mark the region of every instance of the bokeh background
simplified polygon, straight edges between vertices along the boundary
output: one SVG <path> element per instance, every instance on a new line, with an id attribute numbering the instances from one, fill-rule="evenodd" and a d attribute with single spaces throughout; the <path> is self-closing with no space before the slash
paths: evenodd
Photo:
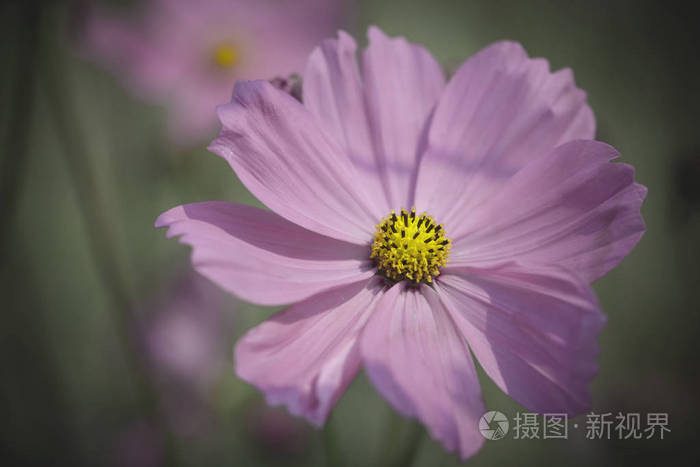
<path id="1" fill-rule="evenodd" d="M 207 137 L 184 148 L 169 142 L 166 107 L 132 94 L 117 74 L 102 67 L 84 53 L 81 31 L 92 3 L 38 1 L 3 2 L 0 11 L 0 275 L 2 322 L 0 326 L 0 464 L 9 465 L 219 466 L 224 465 L 378 465 L 451 466 L 460 462 L 430 439 L 419 425 L 396 415 L 361 374 L 345 394 L 322 431 L 265 404 L 261 394 L 232 375 L 232 348 L 236 338 L 277 310 L 239 302 L 190 272 L 188 250 L 152 227 L 158 213 L 184 202 L 226 200 L 258 205 L 222 159 L 206 151 Z M 564 440 L 502 440 L 487 443 L 469 465 L 694 465 L 699 458 L 700 370 L 697 359 L 700 317 L 700 69 L 696 14 L 681 2 L 607 1 L 368 1 L 346 2 L 333 28 L 345 28 L 363 43 L 368 24 L 426 45 L 449 71 L 486 44 L 501 39 L 519 40 L 532 56 L 548 57 L 553 69 L 573 67 L 578 85 L 587 92 L 598 121 L 598 138 L 615 146 L 650 191 L 642 210 L 649 230 L 624 263 L 594 285 L 609 320 L 600 338 L 600 372 L 593 385 L 594 412 L 668 412 L 670 432 L 661 440 L 587 440 L 581 427 Z M 481 374 L 487 406 L 513 416 L 523 409 Z M 139 11 L 138 2 L 106 2 L 123 11 Z M 573 421 L 585 426 L 585 415 Z"/>

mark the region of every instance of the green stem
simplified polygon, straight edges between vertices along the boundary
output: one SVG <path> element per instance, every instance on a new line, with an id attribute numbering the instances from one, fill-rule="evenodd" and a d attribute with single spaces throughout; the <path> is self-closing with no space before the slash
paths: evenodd
<path id="1" fill-rule="evenodd" d="M 424 428 L 417 422 L 409 419 L 406 423 L 408 434 L 404 437 L 406 438 L 403 444 L 403 450 L 399 452 L 393 460 L 394 461 L 384 464 L 395 467 L 410 467 L 414 463 L 424 438 Z"/>
<path id="2" fill-rule="evenodd" d="M 323 437 L 323 442 L 325 450 L 326 460 L 326 465 L 334 467 L 342 467 L 344 464 L 340 451 L 335 426 L 332 413 L 325 425 L 322 433 Z"/>
<path id="3" fill-rule="evenodd" d="M 400 439 L 401 429 L 403 424 L 402 419 L 394 410 L 391 406 L 387 406 L 387 420 L 384 427 L 383 434 L 381 437 L 382 443 L 380 454 L 378 455 L 379 463 L 381 467 L 392 465 L 392 461 L 395 456 L 395 451 Z"/>
<path id="4" fill-rule="evenodd" d="M 40 5 L 36 0 L 0 5 L 3 26 L 14 25 L 8 36 L 14 38 L 14 63 L 9 64 L 14 73 L 8 105 L 9 117 L 0 166 L 0 279 L 6 310 L 22 310 L 5 321 L 0 332 L 0 364 L 4 373 L 12 375 L 0 390 L 0 398 L 11 406 L 3 420 L 10 429 L 17 440 L 23 435 L 46 440 L 42 445 L 47 454 L 32 458 L 37 462 L 63 461 L 75 465 L 80 463 L 72 430 L 72 414 L 67 403 L 64 384 L 53 361 L 46 320 L 31 266 L 26 260 L 28 253 L 19 239 L 14 221 L 20 193 L 26 181 L 25 177 L 30 155 L 29 143 L 36 101 L 37 64 L 40 32 L 44 19 Z M 9 459 L 24 456 L 22 443 L 8 447 Z M 53 414 L 51 426 L 43 424 L 47 413 Z M 31 370 L 26 372 L 26 362 L 31 362 Z M 50 391 L 43 390 L 48 386 Z"/>
<path id="5" fill-rule="evenodd" d="M 92 162 L 77 123 L 77 112 L 75 108 L 71 84 L 66 80 L 67 71 L 62 65 L 66 58 L 54 39 L 62 35 L 49 29 L 43 43 L 47 50 L 43 62 L 44 68 L 41 75 L 45 77 L 42 88 L 46 95 L 50 115 L 54 123 L 63 158 L 69 172 L 85 227 L 92 259 L 113 304 L 116 332 L 126 356 L 126 360 L 132 371 L 139 394 L 145 398 L 144 403 L 157 426 L 165 443 L 168 465 L 178 464 L 176 457 L 175 441 L 158 407 L 158 395 L 151 383 L 148 364 L 142 356 L 145 350 L 141 341 L 133 332 L 139 328 L 140 321 L 122 264 L 117 253 L 116 242 L 110 225 L 114 220 L 109 216 Z"/>
<path id="6" fill-rule="evenodd" d="M 10 106 L 10 115 L 3 160 L 0 165 L 0 257 L 4 261 L 5 251 L 9 243 L 7 237 L 11 231 L 10 227 L 14 218 L 19 192 L 24 181 L 24 174 L 28 161 L 29 153 L 28 149 L 29 133 L 34 109 L 36 80 L 37 74 L 35 68 L 38 52 L 41 17 L 41 7 L 34 2 L 28 1 L 20 6 L 20 15 L 17 28 L 17 47 L 15 51 L 15 88 L 13 89 Z"/>

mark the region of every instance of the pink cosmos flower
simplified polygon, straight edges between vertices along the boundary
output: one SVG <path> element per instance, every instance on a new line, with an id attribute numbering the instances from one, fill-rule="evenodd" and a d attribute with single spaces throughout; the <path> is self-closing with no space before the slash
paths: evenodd
<path id="1" fill-rule="evenodd" d="M 591 406 L 588 384 L 596 373 L 597 335 L 606 322 L 589 285 L 619 263 L 638 242 L 645 228 L 639 211 L 647 189 L 633 181 L 633 167 L 610 161 L 619 156 L 613 147 L 593 140 L 595 123 L 584 92 L 576 87 L 570 69 L 551 73 L 546 60 L 529 58 L 519 43 L 495 42 L 466 61 L 447 84 L 436 60 L 422 47 L 369 28 L 369 45 L 357 66 L 355 41 L 344 32 L 313 50 L 304 73 L 303 104 L 264 81 L 237 82 L 231 102 L 217 109 L 224 129 L 209 149 L 226 159 L 246 187 L 273 211 L 224 202 L 206 202 L 179 206 L 161 215 L 155 224 L 193 247 L 193 264 L 198 271 L 240 297 L 262 305 L 295 303 L 245 335 L 236 346 L 236 373 L 263 391 L 271 404 L 282 404 L 320 426 L 361 367 L 376 387 L 400 413 L 420 419 L 436 439 L 465 459 L 475 453 L 484 441 L 476 426 L 485 409 L 470 350 L 497 385 L 531 411 L 577 414 Z"/>
<path id="2" fill-rule="evenodd" d="M 143 98 L 166 105 L 170 113 L 170 135 L 176 143 L 189 144 L 211 137 L 217 123 L 213 108 L 230 98 L 231 89 L 236 79 L 283 76 L 300 69 L 312 48 L 335 27 L 340 12 L 339 1 L 302 0 L 288 1 L 254 0 L 210 0 L 198 2 L 187 0 L 153 0 L 140 11 L 133 11 L 131 17 L 116 11 L 103 9 L 94 11 L 87 21 L 85 35 L 86 46 L 92 58 L 123 77 L 130 88 Z"/>

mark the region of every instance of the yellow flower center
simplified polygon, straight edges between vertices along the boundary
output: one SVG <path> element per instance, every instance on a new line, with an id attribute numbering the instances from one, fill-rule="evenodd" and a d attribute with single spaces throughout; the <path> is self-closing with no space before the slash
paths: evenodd
<path id="1" fill-rule="evenodd" d="M 221 44 L 216 47 L 213 52 L 213 61 L 216 66 L 221 69 L 230 69 L 239 63 L 240 57 L 238 49 L 233 45 L 229 43 Z"/>
<path id="2" fill-rule="evenodd" d="M 429 216 L 424 213 L 417 217 L 414 208 L 410 213 L 402 208 L 399 216 L 393 210 L 390 216 L 386 217 L 378 226 L 371 249 L 371 258 L 375 259 L 380 272 L 393 281 L 409 280 L 415 283 L 424 282 L 430 283 L 434 277 L 439 275 L 439 268 L 448 262 L 451 241 L 446 237 L 443 226 L 438 224 Z"/>

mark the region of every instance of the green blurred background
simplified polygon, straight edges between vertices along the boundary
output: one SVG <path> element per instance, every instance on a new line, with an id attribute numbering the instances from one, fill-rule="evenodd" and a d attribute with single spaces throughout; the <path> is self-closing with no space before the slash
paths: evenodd
<path id="1" fill-rule="evenodd" d="M 278 409 L 266 409 L 262 396 L 232 374 L 231 350 L 236 338 L 276 310 L 251 306 L 220 294 L 225 332 L 219 375 L 198 403 L 207 415 L 206 427 L 195 433 L 179 433 L 164 414 L 162 394 L 170 383 L 154 383 L 138 345 L 133 345 L 134 325 L 158 311 L 179 278 L 187 275 L 189 250 L 152 228 L 156 215 L 173 206 L 192 201 L 228 200 L 257 205 L 224 161 L 203 149 L 175 150 L 165 142 L 164 110 L 130 96 L 113 76 L 76 56 L 71 33 L 76 3 L 4 2 L 0 8 L 0 149 L 0 230 L 2 321 L 0 328 L 0 464 L 5 465 L 395 465 L 446 466 L 460 464 L 416 424 L 397 417 L 361 374 L 338 404 L 325 431 L 316 430 Z M 594 285 L 609 320 L 600 338 L 600 372 L 593 384 L 594 412 L 668 412 L 670 433 L 662 440 L 587 440 L 581 427 L 564 440 L 502 440 L 487 443 L 469 465 L 693 465 L 699 460 L 700 382 L 697 359 L 700 316 L 700 137 L 700 60 L 698 56 L 697 15 L 681 2 L 599 1 L 372 1 L 355 3 L 341 25 L 363 41 L 368 24 L 426 45 L 449 71 L 489 42 L 507 38 L 521 42 L 532 56 L 548 57 L 554 69 L 573 67 L 578 85 L 587 91 L 598 122 L 598 138 L 615 146 L 650 191 L 642 211 L 649 229 L 636 249 L 620 266 Z M 497 389 L 481 372 L 487 406 L 512 416 L 523 409 Z M 585 415 L 573 421 L 585 426 Z"/>

